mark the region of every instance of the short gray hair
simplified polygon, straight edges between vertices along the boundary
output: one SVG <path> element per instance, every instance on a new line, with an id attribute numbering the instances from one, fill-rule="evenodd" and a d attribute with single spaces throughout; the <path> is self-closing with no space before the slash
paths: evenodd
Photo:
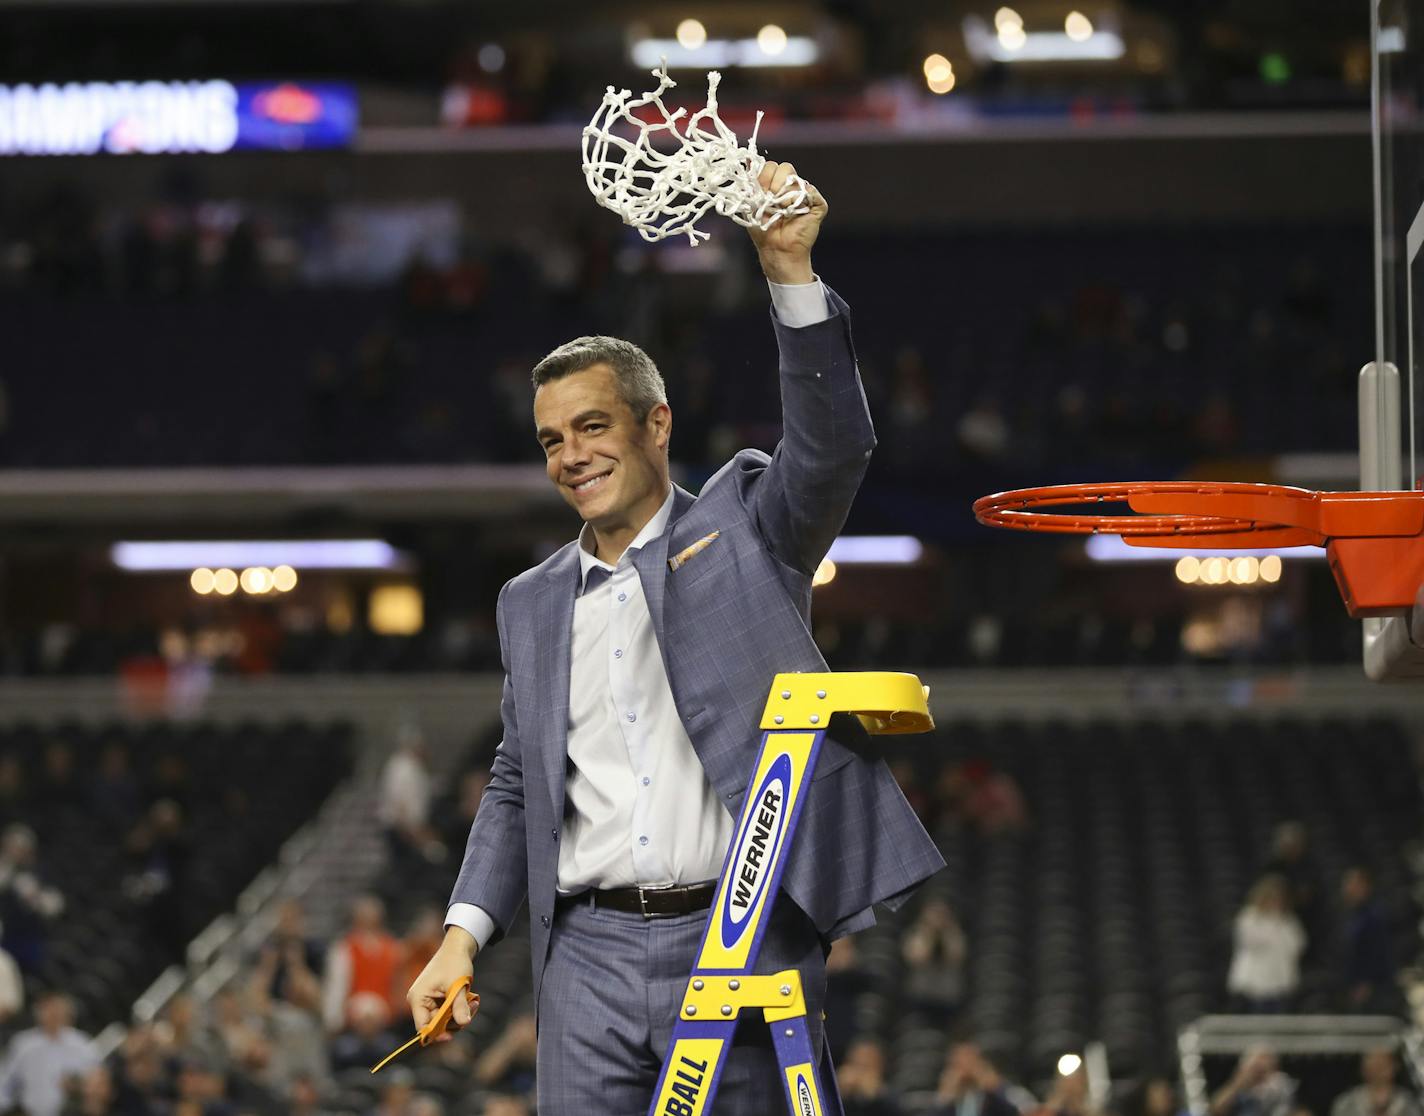
<path id="1" fill-rule="evenodd" d="M 656 365 L 646 352 L 633 343 L 613 337 L 597 335 L 579 337 L 557 347 L 535 365 L 531 377 L 535 390 L 547 383 L 602 363 L 608 365 L 613 371 L 620 397 L 629 406 L 638 422 L 644 422 L 655 405 L 667 403 L 664 381 Z"/>

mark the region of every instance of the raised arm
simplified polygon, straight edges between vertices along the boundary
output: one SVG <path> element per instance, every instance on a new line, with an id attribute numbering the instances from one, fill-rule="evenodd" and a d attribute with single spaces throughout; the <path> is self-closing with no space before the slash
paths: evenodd
<path id="1" fill-rule="evenodd" d="M 853 350 L 848 306 L 831 291 L 823 287 L 827 317 L 811 324 L 793 326 L 772 312 L 779 349 L 783 439 L 749 491 L 761 533 L 780 562 L 812 574 L 844 523 L 876 442 Z M 765 275 L 772 283 L 786 285 L 818 283 L 811 264 L 811 251 L 828 208 L 823 196 L 808 183 L 811 212 L 774 223 L 768 230 L 748 229 Z M 776 193 L 796 171 L 790 163 L 767 163 L 760 176 L 763 187 Z"/>

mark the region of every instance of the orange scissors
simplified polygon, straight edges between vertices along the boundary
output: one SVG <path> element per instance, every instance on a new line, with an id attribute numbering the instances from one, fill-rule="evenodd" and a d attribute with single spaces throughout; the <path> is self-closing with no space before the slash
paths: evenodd
<path id="1" fill-rule="evenodd" d="M 463 991 L 471 1008 L 472 1019 L 479 1003 L 479 995 L 469 990 L 471 976 L 462 976 L 450 985 L 445 1000 L 437 1012 L 415 1036 L 374 1066 L 370 1072 L 374 1074 L 399 1055 L 417 1043 L 427 1046 L 445 1032 L 453 1017 L 454 1008 L 459 994 Z"/>

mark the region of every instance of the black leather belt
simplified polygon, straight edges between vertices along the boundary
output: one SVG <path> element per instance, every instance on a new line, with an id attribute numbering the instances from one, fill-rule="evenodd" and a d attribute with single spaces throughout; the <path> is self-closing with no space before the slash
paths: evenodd
<path id="1" fill-rule="evenodd" d="M 556 906 L 561 910 L 576 904 L 584 904 L 592 907 L 641 914 L 645 919 L 672 917 L 708 909 L 711 905 L 716 889 L 715 881 L 695 885 L 653 888 L 634 887 L 600 890 L 589 890 L 559 898 Z"/>

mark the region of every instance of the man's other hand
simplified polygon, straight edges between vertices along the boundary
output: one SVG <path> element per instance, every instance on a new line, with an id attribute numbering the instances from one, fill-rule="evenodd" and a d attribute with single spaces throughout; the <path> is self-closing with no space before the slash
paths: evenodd
<path id="1" fill-rule="evenodd" d="M 788 284 L 811 283 L 814 279 L 810 254 L 828 207 L 824 198 L 811 183 L 805 182 L 810 212 L 778 220 L 764 231 L 753 226 L 748 232 L 757 250 L 764 274 L 772 282 Z M 796 171 L 793 164 L 768 161 L 759 174 L 759 184 L 770 193 L 777 194 Z"/>
<path id="2" fill-rule="evenodd" d="M 440 1009 L 452 984 L 461 977 L 473 977 L 473 956 L 477 951 L 474 939 L 464 930 L 453 926 L 447 929 L 445 939 L 410 988 L 407 997 L 416 1030 L 424 1028 Z M 473 1011 L 465 996 L 456 997 L 450 1022 L 445 1031 L 433 1041 L 446 1042 L 473 1019 Z"/>

